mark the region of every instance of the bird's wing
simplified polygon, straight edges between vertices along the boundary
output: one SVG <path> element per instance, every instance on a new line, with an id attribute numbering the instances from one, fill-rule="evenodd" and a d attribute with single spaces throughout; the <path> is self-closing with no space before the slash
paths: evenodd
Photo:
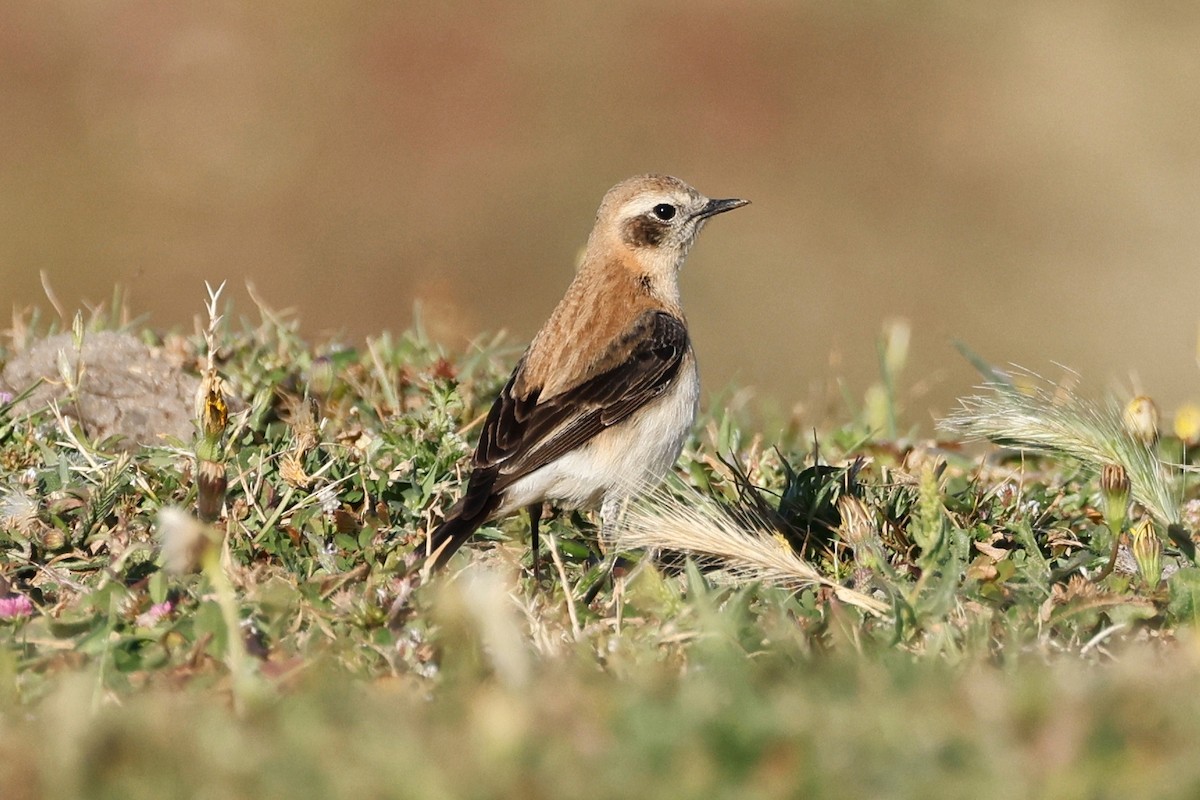
<path id="1" fill-rule="evenodd" d="M 593 368 L 576 385 L 539 402 L 540 387 L 532 387 L 519 397 L 514 387 L 519 385 L 525 360 L 521 361 L 495 402 L 485 422 L 473 462 L 474 469 L 466 500 L 467 505 L 480 504 L 516 481 L 578 447 L 661 395 L 677 374 L 689 347 L 686 329 L 681 320 L 664 311 L 647 311 L 597 359 Z"/>

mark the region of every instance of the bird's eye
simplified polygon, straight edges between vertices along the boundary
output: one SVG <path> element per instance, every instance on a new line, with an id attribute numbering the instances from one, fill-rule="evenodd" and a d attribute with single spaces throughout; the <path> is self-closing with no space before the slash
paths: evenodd
<path id="1" fill-rule="evenodd" d="M 672 204 L 662 203 L 655 206 L 652 210 L 655 216 L 659 219 L 665 221 L 671 220 L 676 214 L 676 208 Z"/>

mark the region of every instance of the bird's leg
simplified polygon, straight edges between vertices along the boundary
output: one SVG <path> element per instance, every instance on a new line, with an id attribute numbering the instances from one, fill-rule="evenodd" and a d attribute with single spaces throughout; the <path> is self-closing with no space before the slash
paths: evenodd
<path id="1" fill-rule="evenodd" d="M 532 571 L 534 580 L 536 585 L 540 583 L 539 532 L 539 524 L 543 513 L 544 505 L 541 501 L 528 506 L 527 509 L 530 519 L 532 562 Z"/>
<path id="2" fill-rule="evenodd" d="M 615 552 L 606 555 L 603 560 L 597 572 L 595 580 L 587 589 L 582 598 L 583 605 L 590 605 L 608 581 L 616 564 L 617 557 Z"/>

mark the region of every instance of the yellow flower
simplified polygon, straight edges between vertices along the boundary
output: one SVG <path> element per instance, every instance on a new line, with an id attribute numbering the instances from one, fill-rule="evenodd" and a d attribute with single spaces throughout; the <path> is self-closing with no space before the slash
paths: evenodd
<path id="1" fill-rule="evenodd" d="M 1174 433 L 1187 447 L 1194 447 L 1200 444 L 1200 405 L 1189 403 L 1180 407 L 1177 411 L 1174 418 Z"/>
<path id="2" fill-rule="evenodd" d="M 1162 554 L 1162 542 L 1155 529 L 1153 524 L 1149 519 L 1145 519 L 1133 528 L 1131 532 L 1132 540 L 1131 548 L 1140 574 L 1147 587 L 1153 589 L 1157 587 L 1161 578 L 1162 568 L 1161 558 Z"/>

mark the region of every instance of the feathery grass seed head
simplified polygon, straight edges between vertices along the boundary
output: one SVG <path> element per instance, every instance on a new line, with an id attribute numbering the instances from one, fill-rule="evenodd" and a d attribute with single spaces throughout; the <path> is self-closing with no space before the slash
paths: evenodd
<path id="1" fill-rule="evenodd" d="M 1099 472 L 1108 463 L 1120 464 L 1126 471 L 1131 484 L 1131 497 L 1153 514 L 1160 523 L 1167 525 L 1179 522 L 1180 502 L 1155 451 L 1145 438 L 1135 436 L 1126 426 L 1124 410 L 1114 402 L 1099 406 L 1030 373 L 1023 373 L 1036 379 L 1028 392 L 1014 390 L 1011 385 L 995 383 L 986 386 L 990 393 L 961 399 L 959 409 L 938 424 L 944 429 L 967 438 L 985 438 L 1007 446 L 1071 458 Z"/>
<path id="2" fill-rule="evenodd" d="M 825 576 L 772 533 L 769 524 L 763 520 L 761 529 L 754 529 L 755 514 L 748 509 L 739 509 L 739 519 L 735 519 L 719 502 L 689 486 L 677 486 L 674 491 L 664 485 L 631 503 L 615 536 L 614 546 L 619 549 L 680 552 L 703 564 L 723 570 L 725 575 L 736 581 L 759 581 L 795 590 L 818 586 L 827 587 L 840 600 L 876 615 L 887 614 L 890 605 L 876 598 L 848 588 Z"/>

